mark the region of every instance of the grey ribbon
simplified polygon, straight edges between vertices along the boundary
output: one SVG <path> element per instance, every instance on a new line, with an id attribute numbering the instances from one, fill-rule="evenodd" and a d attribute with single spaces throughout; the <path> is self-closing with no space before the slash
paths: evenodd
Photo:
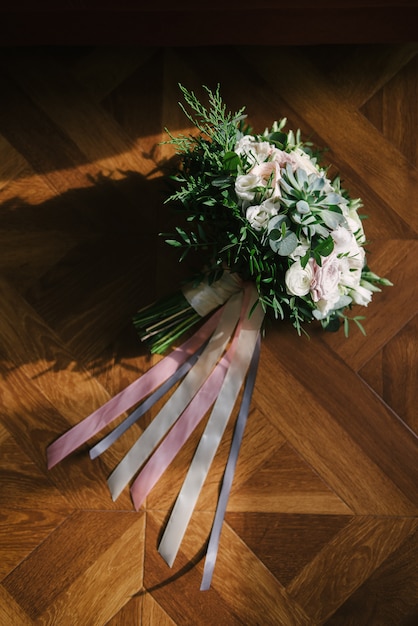
<path id="1" fill-rule="evenodd" d="M 218 551 L 219 541 L 227 505 L 244 432 L 248 416 L 258 368 L 261 340 L 259 335 L 257 341 L 252 357 L 246 382 L 239 412 L 236 423 L 230 451 L 223 479 L 217 507 L 209 540 L 200 590 L 208 590 L 210 587 Z"/>
<path id="2" fill-rule="evenodd" d="M 147 411 L 173 387 L 177 381 L 184 377 L 197 360 L 206 346 L 206 342 L 180 367 L 176 371 L 168 380 L 164 383 L 144 401 L 131 413 L 111 432 L 90 449 L 89 454 L 91 459 L 95 459 L 104 452 L 114 443 Z"/>

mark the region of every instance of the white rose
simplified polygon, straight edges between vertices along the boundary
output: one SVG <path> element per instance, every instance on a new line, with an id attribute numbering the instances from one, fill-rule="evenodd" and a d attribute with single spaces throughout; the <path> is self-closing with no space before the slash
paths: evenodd
<path id="1" fill-rule="evenodd" d="M 290 258 L 295 261 L 299 260 L 301 257 L 305 256 L 305 255 L 310 247 L 310 245 L 305 237 L 301 236 L 300 238 L 300 242 L 293 252 L 289 255 Z"/>
<path id="2" fill-rule="evenodd" d="M 366 240 L 362 222 L 358 214 L 357 208 L 354 206 L 350 208 L 346 202 L 339 203 L 339 205 L 346 220 L 349 230 L 354 234 L 356 239 L 360 244 L 364 244 Z"/>
<path id="3" fill-rule="evenodd" d="M 312 279 L 313 281 L 313 271 L 311 265 L 307 264 L 304 269 L 299 261 L 295 261 L 286 272 L 285 279 L 286 288 L 289 294 L 297 296 L 303 296 L 308 294 L 310 290 Z"/>
<path id="4" fill-rule="evenodd" d="M 270 200 L 267 200 L 261 204 L 257 206 L 251 206 L 247 208 L 246 213 L 246 217 L 250 224 L 255 230 L 260 231 L 266 228 L 269 221 L 272 217 L 278 214 L 278 210 L 276 205 Z"/>
<path id="5" fill-rule="evenodd" d="M 346 257 L 342 257 L 340 260 L 340 284 L 346 288 L 355 288 L 359 285 L 361 277 L 361 268 L 354 268 L 350 262 L 350 259 Z"/>
<path id="6" fill-rule="evenodd" d="M 346 228 L 340 226 L 331 232 L 331 236 L 334 242 L 334 251 L 338 254 L 342 253 L 343 254 L 349 252 L 351 247 L 353 243 L 353 236 L 351 232 Z"/>
<path id="7" fill-rule="evenodd" d="M 258 186 L 262 186 L 263 181 L 260 177 L 253 173 L 242 175 L 237 176 L 235 183 L 235 191 L 238 197 L 242 201 L 249 202 L 253 201 L 255 195 L 254 188 Z"/>
<path id="8" fill-rule="evenodd" d="M 238 141 L 235 147 L 235 151 L 239 156 L 245 155 L 249 161 L 255 164 L 262 163 L 271 157 L 275 150 L 274 146 L 267 142 L 261 142 L 252 136 L 246 135 Z"/>
<path id="9" fill-rule="evenodd" d="M 340 225 L 338 228 L 331 232 L 334 243 L 334 252 L 338 255 L 345 255 L 348 259 L 350 268 L 357 269 L 362 269 L 363 265 L 364 265 L 365 255 L 364 249 L 360 246 L 356 238 L 352 232 Z"/>
<path id="10" fill-rule="evenodd" d="M 357 241 L 361 244 L 365 243 L 366 239 L 362 222 L 356 210 L 352 209 L 349 209 L 347 218 L 347 222 L 351 230 L 355 235 Z"/>
<path id="11" fill-rule="evenodd" d="M 367 306 L 371 302 L 372 296 L 372 291 L 364 286 L 358 285 L 356 288 L 351 290 L 349 295 L 350 295 L 355 303 L 363 306 Z"/>
<path id="12" fill-rule="evenodd" d="M 324 319 L 333 311 L 337 304 L 340 299 L 340 293 L 336 292 L 327 300 L 319 300 L 316 304 L 316 309 L 312 312 L 315 319 L 319 320 Z"/>

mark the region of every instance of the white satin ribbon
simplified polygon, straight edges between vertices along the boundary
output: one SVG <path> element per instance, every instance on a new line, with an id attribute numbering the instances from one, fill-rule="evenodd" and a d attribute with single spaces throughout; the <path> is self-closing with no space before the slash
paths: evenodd
<path id="1" fill-rule="evenodd" d="M 238 343 L 234 357 L 225 377 L 223 385 L 216 401 L 204 432 L 200 440 L 188 472 L 171 514 L 159 546 L 158 550 L 170 567 L 172 566 L 211 464 L 218 448 L 249 366 L 257 340 L 258 335 L 264 316 L 262 308 L 259 303 L 249 317 L 249 313 L 258 297 L 256 290 L 252 287 L 253 292 L 238 339 Z"/>
<path id="2" fill-rule="evenodd" d="M 185 285 L 182 290 L 184 296 L 195 311 L 203 318 L 210 312 L 225 302 L 234 294 L 242 289 L 242 281 L 237 273 L 233 273 L 227 270 L 225 270 L 220 279 L 210 284 L 203 282 L 194 287 L 192 283 Z"/>
<path id="3" fill-rule="evenodd" d="M 121 461 L 109 477 L 108 484 L 113 500 L 117 499 L 124 488 L 139 470 L 155 448 L 185 409 L 196 393 L 209 375 L 224 350 L 239 319 L 243 292 L 241 291 L 232 296 L 226 304 L 218 325 L 197 363 L 193 366 L 179 386 L 147 428 Z"/>

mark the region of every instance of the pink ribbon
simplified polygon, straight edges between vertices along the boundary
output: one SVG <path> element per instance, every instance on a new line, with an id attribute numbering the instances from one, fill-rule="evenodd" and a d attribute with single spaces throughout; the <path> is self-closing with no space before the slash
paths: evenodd
<path id="1" fill-rule="evenodd" d="M 196 333 L 179 347 L 155 365 L 134 382 L 60 437 L 47 448 L 48 469 L 50 469 L 96 434 L 120 415 L 140 401 L 165 381 L 211 336 L 217 325 L 222 312 L 223 306 L 209 318 Z"/>
<path id="2" fill-rule="evenodd" d="M 131 494 L 135 509 L 139 509 L 146 497 L 185 443 L 215 401 L 222 386 L 226 373 L 234 355 L 243 319 L 243 314 L 247 308 L 250 294 L 246 292 L 242 305 L 240 319 L 230 346 L 185 410 L 162 442 L 144 466 L 132 485 Z"/>

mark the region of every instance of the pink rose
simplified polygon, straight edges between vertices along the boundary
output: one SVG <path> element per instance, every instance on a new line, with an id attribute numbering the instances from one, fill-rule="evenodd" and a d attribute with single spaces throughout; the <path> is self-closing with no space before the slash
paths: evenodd
<path id="1" fill-rule="evenodd" d="M 272 190 L 270 197 L 273 199 L 280 197 L 281 193 L 280 192 L 279 181 L 281 177 L 280 170 L 280 164 L 276 161 L 265 161 L 265 162 L 255 165 L 250 171 L 251 174 L 256 176 L 262 181 L 264 186 L 268 185 Z"/>
<path id="2" fill-rule="evenodd" d="M 333 253 L 326 257 L 322 257 L 322 266 L 318 265 L 314 259 L 310 259 L 309 262 L 313 271 L 313 278 L 310 291 L 314 302 L 324 301 L 327 302 L 336 302 L 339 296 L 338 287 L 340 276 L 339 260 L 336 254 Z"/>

